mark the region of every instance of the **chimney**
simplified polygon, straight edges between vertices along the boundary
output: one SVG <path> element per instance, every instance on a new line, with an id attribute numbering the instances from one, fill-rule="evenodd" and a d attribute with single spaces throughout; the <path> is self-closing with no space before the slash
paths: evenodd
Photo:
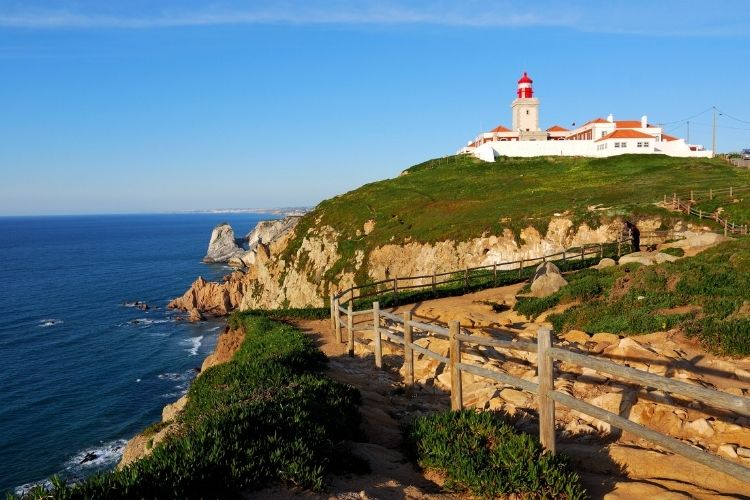
<path id="1" fill-rule="evenodd" d="M 614 119 L 613 114 L 610 113 L 607 118 L 607 121 L 611 123 L 615 122 L 614 121 Z"/>
<path id="2" fill-rule="evenodd" d="M 644 115 L 641 118 L 641 128 L 647 128 L 647 117 L 648 116 Z"/>

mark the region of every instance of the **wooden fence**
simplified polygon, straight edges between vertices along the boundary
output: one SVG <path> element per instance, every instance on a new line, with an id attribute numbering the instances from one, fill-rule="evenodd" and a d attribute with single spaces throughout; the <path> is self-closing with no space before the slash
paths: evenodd
<path id="1" fill-rule="evenodd" d="M 620 365 L 608 360 L 555 347 L 551 329 L 539 329 L 536 343 L 524 341 L 512 341 L 476 336 L 461 331 L 459 322 L 453 321 L 447 326 L 414 321 L 409 310 L 400 316 L 380 309 L 378 301 L 372 304 L 372 309 L 354 312 L 351 300 L 346 309 L 337 304 L 335 311 L 336 325 L 343 325 L 342 314 L 346 317 L 348 352 L 353 356 L 355 343 L 362 345 L 374 352 L 375 367 L 383 367 L 383 341 L 403 346 L 405 381 L 409 386 L 414 384 L 414 354 L 418 353 L 445 364 L 451 375 L 450 397 L 452 410 L 463 409 L 462 373 L 468 373 L 523 390 L 536 396 L 539 414 L 539 433 L 541 444 L 552 453 L 556 451 L 555 428 L 555 403 L 593 417 L 652 442 L 665 449 L 750 483 L 750 469 L 709 453 L 596 406 L 577 399 L 554 388 L 556 369 L 553 361 L 557 360 L 592 369 L 618 379 L 690 398 L 710 407 L 728 410 L 742 416 L 750 416 L 750 398 L 736 396 Z M 462 352 L 466 346 L 486 346 L 504 350 L 523 351 L 537 354 L 538 383 L 505 374 L 462 360 Z M 415 337 L 435 336 L 449 341 L 449 355 L 445 356 L 416 344 Z M 366 336 L 363 332 L 369 332 L 369 342 L 365 341 Z"/>
<path id="2" fill-rule="evenodd" d="M 356 299 L 376 298 L 391 294 L 396 300 L 400 293 L 406 291 L 424 290 L 436 293 L 441 286 L 463 284 L 463 289 L 469 291 L 472 280 L 479 276 L 484 280 L 487 286 L 497 286 L 499 273 L 517 270 L 519 279 L 523 277 L 525 269 L 547 262 L 556 262 L 565 264 L 569 261 L 583 261 L 588 258 L 603 258 L 610 247 L 613 255 L 620 257 L 630 244 L 630 239 L 624 237 L 615 241 L 596 244 L 588 244 L 535 258 L 501 262 L 446 272 L 404 277 L 396 277 L 350 287 L 330 296 L 331 319 L 333 327 L 339 330 L 334 321 L 334 312 L 336 308 L 352 303 Z M 653 232 L 640 235 L 642 242 L 662 240 L 669 237 L 669 232 Z"/>
<path id="3" fill-rule="evenodd" d="M 692 204 L 695 202 L 695 195 L 691 190 L 691 199 L 687 201 L 678 197 L 676 193 L 672 196 L 671 200 L 668 200 L 667 195 L 664 195 L 663 205 L 677 211 L 683 212 L 689 215 L 693 215 L 703 219 L 712 220 L 723 226 L 725 236 L 732 234 L 739 234 L 744 235 L 748 234 L 748 225 L 740 225 L 729 221 L 726 217 L 722 217 L 718 211 L 712 212 L 704 212 L 701 210 L 693 208 Z M 732 192 L 733 188 L 729 188 L 728 195 L 733 196 Z M 713 200 L 713 191 L 710 196 Z"/>

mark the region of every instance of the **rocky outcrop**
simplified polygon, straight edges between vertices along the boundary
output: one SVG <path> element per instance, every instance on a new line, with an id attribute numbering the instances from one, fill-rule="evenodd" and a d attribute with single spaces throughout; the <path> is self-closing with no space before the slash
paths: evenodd
<path id="1" fill-rule="evenodd" d="M 322 307 L 328 294 L 355 285 L 355 276 L 375 281 L 400 276 L 427 275 L 488 264 L 534 259 L 572 247 L 613 241 L 621 232 L 621 223 L 617 221 L 605 224 L 595 229 L 584 223 L 576 227 L 567 217 L 556 217 L 551 220 L 544 234 L 530 225 L 517 235 L 507 228 L 501 235 L 486 235 L 459 242 L 450 240 L 428 243 L 410 242 L 377 246 L 368 252 L 356 249 L 350 257 L 343 257 L 340 251 L 342 241 L 356 241 L 374 230 L 375 224 L 370 221 L 352 237 L 344 235 L 333 227 L 316 222 L 302 235 L 298 235 L 297 217 L 262 224 L 254 233 L 253 242 L 264 241 L 256 246 L 252 255 L 237 255 L 233 261 L 239 266 L 246 266 L 246 272 L 234 272 L 221 283 L 208 283 L 203 280 L 197 281 L 183 297 L 172 302 L 171 306 L 188 311 L 193 307 L 210 314 L 221 314 L 234 308 L 245 309 L 291 307 Z M 646 231 L 659 227 L 660 219 L 639 220 L 639 227 Z M 287 249 L 287 244 L 295 234 L 302 237 L 294 251 Z M 266 245 L 263 233 L 271 239 Z M 348 259 L 344 266 L 340 260 L 344 258 Z M 428 277 L 422 284 L 430 282 Z"/>
<path id="2" fill-rule="evenodd" d="M 545 262 L 538 266 L 532 279 L 531 290 L 532 295 L 536 297 L 546 297 L 555 293 L 561 288 L 569 283 L 563 278 L 559 269 L 553 262 Z"/>
<path id="3" fill-rule="evenodd" d="M 214 227 L 210 240 L 207 253 L 203 260 L 205 263 L 220 263 L 227 262 L 233 257 L 243 253 L 243 249 L 237 245 L 232 227 L 226 223 L 221 223 Z"/>
<path id="4" fill-rule="evenodd" d="M 302 216 L 294 215 L 277 220 L 260 221 L 252 231 L 245 236 L 245 239 L 248 243 L 248 250 L 235 255 L 228 260 L 229 265 L 236 268 L 249 267 L 255 265 L 258 252 L 270 253 L 269 249 L 271 245 L 288 236 L 294 229 Z"/>
<path id="5" fill-rule="evenodd" d="M 679 259 L 678 257 L 660 252 L 649 252 L 641 251 L 624 255 L 619 260 L 619 265 L 624 265 L 630 263 L 638 263 L 642 265 L 648 266 L 656 264 L 660 264 L 666 262 L 672 262 Z"/>
<path id="6" fill-rule="evenodd" d="M 292 231 L 298 223 L 302 216 L 288 216 L 278 220 L 260 221 L 253 230 L 246 235 L 245 238 L 248 244 L 248 248 L 253 249 L 261 242 L 268 245 L 286 233 Z"/>

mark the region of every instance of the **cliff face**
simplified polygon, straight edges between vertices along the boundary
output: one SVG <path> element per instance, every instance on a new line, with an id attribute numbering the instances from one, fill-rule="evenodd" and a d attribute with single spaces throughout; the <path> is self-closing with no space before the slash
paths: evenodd
<path id="1" fill-rule="evenodd" d="M 422 275 L 520 259 L 532 259 L 580 245 L 602 243 L 616 239 L 622 228 L 622 221 L 615 220 L 593 229 L 584 222 L 576 227 L 573 221 L 564 217 L 555 217 L 550 221 L 544 234 L 532 226 L 523 229 L 518 237 L 508 228 L 500 235 L 487 235 L 465 241 L 448 240 L 432 243 L 407 242 L 402 244 L 388 244 L 375 247 L 366 256 L 364 250 L 355 250 L 352 255 L 342 255 L 351 239 L 345 237 L 332 226 L 311 226 L 303 235 L 291 230 L 257 253 L 254 264 L 244 271 L 237 271 L 226 277 L 224 283 L 211 283 L 199 278 L 184 295 L 171 303 L 170 307 L 188 310 L 196 308 L 205 313 L 223 315 L 237 308 L 242 309 L 293 307 L 322 307 L 328 294 L 351 286 L 358 282 L 380 280 L 397 276 Z M 655 218 L 638 221 L 642 232 L 659 228 L 661 221 Z M 373 229 L 371 225 L 357 235 L 359 239 L 366 238 Z M 295 246 L 290 244 L 297 239 Z"/>

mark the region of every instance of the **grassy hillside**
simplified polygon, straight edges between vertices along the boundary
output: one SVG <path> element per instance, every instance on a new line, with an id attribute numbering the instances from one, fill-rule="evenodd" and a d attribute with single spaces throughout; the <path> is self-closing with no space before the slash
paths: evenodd
<path id="1" fill-rule="evenodd" d="M 704 347 L 717 353 L 743 356 L 750 355 L 750 239 L 742 239 L 725 243 L 696 256 L 652 267 L 643 267 L 637 264 L 608 268 L 602 270 L 588 269 L 569 276 L 570 284 L 551 296 L 544 298 L 522 298 L 516 306 L 517 310 L 532 317 L 558 304 L 581 303 L 550 319 L 559 335 L 575 328 L 591 333 L 604 331 L 621 334 L 643 334 L 677 328 L 700 340 Z"/>
<path id="2" fill-rule="evenodd" d="M 616 216 L 636 217 L 661 212 L 651 204 L 672 192 L 750 184 L 750 172 L 732 167 L 723 160 L 674 158 L 657 155 L 625 155 L 605 159 L 554 157 L 501 159 L 494 163 L 486 163 L 471 157 L 460 156 L 426 162 L 410 168 L 399 177 L 369 184 L 323 202 L 303 218 L 296 232 L 297 236 L 287 250 L 288 255 L 296 252 L 307 230 L 318 225 L 330 225 L 343 234 L 339 249 L 344 258 L 329 274 L 329 278 L 352 263 L 354 252 L 359 249 L 365 252 L 386 243 L 400 243 L 406 241 L 431 242 L 449 239 L 462 240 L 486 234 L 501 234 L 506 227 L 517 231 L 531 225 L 543 230 L 554 213 L 568 213 L 577 221 L 585 220 L 595 226 Z M 370 235 L 361 234 L 364 223 L 371 219 L 377 223 Z M 606 210 L 588 210 L 595 204 Z"/>

